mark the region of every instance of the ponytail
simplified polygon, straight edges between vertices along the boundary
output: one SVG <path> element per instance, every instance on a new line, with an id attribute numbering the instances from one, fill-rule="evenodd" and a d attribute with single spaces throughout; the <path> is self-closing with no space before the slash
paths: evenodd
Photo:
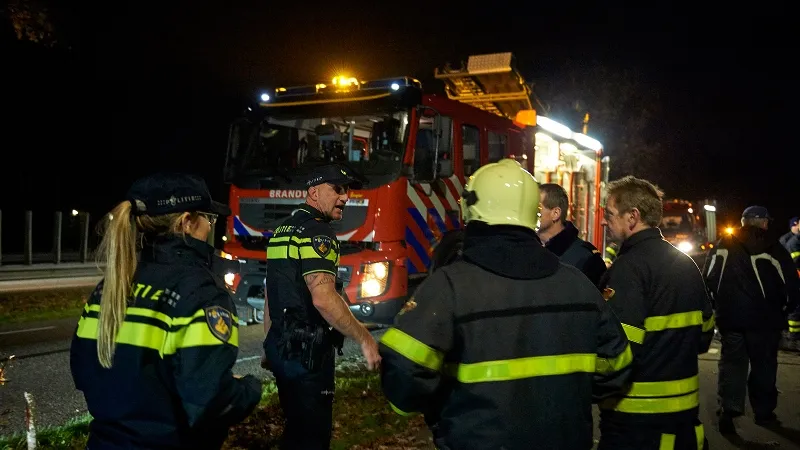
<path id="1" fill-rule="evenodd" d="M 131 203 L 127 200 L 118 204 L 104 220 L 104 234 L 97 251 L 98 259 L 105 262 L 104 281 L 100 303 L 100 309 L 97 342 L 98 359 L 102 367 L 111 369 L 116 345 L 116 339 L 126 315 L 127 303 L 137 265 L 137 257 L 136 253 L 138 233 L 131 216 Z"/>

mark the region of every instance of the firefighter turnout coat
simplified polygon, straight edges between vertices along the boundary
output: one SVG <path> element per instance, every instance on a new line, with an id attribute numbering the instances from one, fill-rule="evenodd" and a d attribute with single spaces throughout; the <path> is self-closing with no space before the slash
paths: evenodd
<path id="1" fill-rule="evenodd" d="M 703 278 L 695 262 L 664 239 L 657 227 L 638 232 L 624 241 L 619 250 L 619 255 L 601 282 L 605 297 L 621 321 L 633 348 L 634 360 L 631 382 L 621 394 L 600 403 L 602 432 L 625 429 L 651 425 L 656 428 L 665 423 L 691 423 L 696 426 L 697 440 L 702 439 L 702 427 L 697 421 L 699 402 L 698 354 L 707 352 L 713 336 L 714 316 Z"/>
<path id="2" fill-rule="evenodd" d="M 469 224 L 465 238 L 463 259 L 437 270 L 425 280 L 381 340 L 383 391 L 397 413 L 423 412 L 439 449 L 587 449 L 592 447 L 592 400 L 611 394 L 623 385 L 632 356 L 623 328 L 592 283 L 576 268 L 560 263 L 555 255 L 543 248 L 535 233 L 516 227 L 517 231 L 496 232 Z"/>

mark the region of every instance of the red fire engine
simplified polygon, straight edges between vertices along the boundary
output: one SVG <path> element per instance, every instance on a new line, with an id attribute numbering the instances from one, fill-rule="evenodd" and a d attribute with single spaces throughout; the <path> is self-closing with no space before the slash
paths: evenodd
<path id="1" fill-rule="evenodd" d="M 458 201 L 467 178 L 481 166 L 505 158 L 514 158 L 533 173 L 560 181 L 574 197 L 573 214 L 585 237 L 603 249 L 600 222 L 601 151 L 599 142 L 544 117 L 537 117 L 531 102 L 531 89 L 514 67 L 511 53 L 472 56 L 463 70 L 437 70 L 436 76 L 446 83 L 448 97 L 424 94 L 420 83 L 409 76 L 370 81 L 339 75 L 329 84 L 280 88 L 262 95 L 246 115 L 232 124 L 224 177 L 229 184 L 232 215 L 227 222 L 224 250 L 239 260 L 239 273 L 226 276 L 243 319 L 260 321 L 264 305 L 263 286 L 266 270 L 266 245 L 274 229 L 305 199 L 305 177 L 315 165 L 336 162 L 349 165 L 369 181 L 364 189 L 352 192 L 342 220 L 331 223 L 341 243 L 339 277 L 343 284 L 344 297 L 356 317 L 365 322 L 390 323 L 416 285 L 434 265 L 455 255 L 461 222 Z M 547 156 L 546 167 L 535 168 L 535 146 Z"/>

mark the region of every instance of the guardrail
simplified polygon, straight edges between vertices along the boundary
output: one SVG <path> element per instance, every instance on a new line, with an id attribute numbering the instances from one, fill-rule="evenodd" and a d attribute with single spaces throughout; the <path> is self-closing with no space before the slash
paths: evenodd
<path id="1" fill-rule="evenodd" d="M 31 266 L 40 264 L 85 263 L 91 262 L 90 221 L 90 213 L 73 210 L 67 213 L 66 226 L 63 211 L 52 211 L 52 219 L 46 218 L 40 222 L 45 224 L 44 228 L 40 226 L 35 229 L 33 211 L 25 210 L 20 218 L 17 214 L 5 215 L 0 209 L 0 266 L 13 265 Z M 49 247 L 50 251 L 43 251 L 39 239 L 35 243 L 34 238 L 35 231 L 42 233 L 47 231 L 47 221 L 51 224 L 52 235 L 44 247 Z M 21 246 L 18 240 L 12 241 L 17 247 L 10 252 L 5 248 L 3 237 L 4 231 L 8 232 L 10 228 L 13 235 L 22 237 Z M 21 231 L 18 226 L 14 229 L 13 225 L 24 225 Z M 16 218 L 25 220 L 16 223 Z"/>

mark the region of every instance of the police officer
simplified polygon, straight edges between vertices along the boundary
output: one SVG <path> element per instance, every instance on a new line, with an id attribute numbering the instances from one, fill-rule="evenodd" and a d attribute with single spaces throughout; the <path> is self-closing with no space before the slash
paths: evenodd
<path id="1" fill-rule="evenodd" d="M 505 159 L 478 169 L 468 182 L 460 202 L 466 229 L 462 258 L 433 272 L 420 286 L 381 341 L 383 391 L 397 413 L 422 412 L 434 436 L 436 446 L 442 449 L 588 449 L 592 447 L 592 399 L 610 395 L 623 385 L 632 356 L 624 331 L 594 285 L 574 267 L 560 263 L 557 257 L 542 246 L 536 234 L 538 191 L 537 181 L 513 159 Z"/>
<path id="2" fill-rule="evenodd" d="M 701 273 L 694 261 L 665 240 L 657 227 L 661 220 L 663 193 L 648 181 L 628 176 L 610 183 L 607 187 L 608 198 L 602 225 L 606 227 L 609 239 L 620 242 L 619 255 L 601 281 L 604 295 L 622 322 L 634 352 L 634 371 L 631 382 L 620 396 L 599 403 L 601 437 L 599 449 L 689 449 L 696 450 L 707 446 L 703 427 L 698 418 L 699 403 L 698 354 L 708 351 L 713 335 L 714 316 Z"/>
<path id="3" fill-rule="evenodd" d="M 565 190 L 562 186 L 554 183 L 548 183 L 540 185 L 540 221 L 537 233 L 547 249 L 558 255 L 561 261 L 577 268 L 582 272 L 596 285 L 607 269 L 604 261 L 600 253 L 594 245 L 577 237 L 579 232 L 572 222 L 566 219 L 569 206 L 569 199 Z"/>
<path id="4" fill-rule="evenodd" d="M 125 199 L 107 215 L 104 233 L 98 252 L 105 264 L 104 277 L 89 298 L 72 341 L 70 356 L 72 376 L 77 389 L 83 392 L 92 419 L 88 442 L 89 449 L 134 448 L 171 448 L 175 449 L 220 448 L 227 435 L 228 427 L 241 421 L 253 411 L 261 397 L 261 382 L 252 376 L 237 378 L 231 371 L 238 354 L 238 326 L 233 302 L 223 282 L 210 271 L 214 248 L 206 243 L 212 225 L 218 216 L 230 214 L 228 207 L 212 201 L 204 180 L 183 174 L 157 174 L 135 181 Z"/>
<path id="5" fill-rule="evenodd" d="M 266 363 L 275 375 L 280 401 L 286 420 L 281 449 L 329 449 L 332 423 L 332 405 L 334 393 L 334 347 L 341 348 L 343 334 L 358 343 L 371 371 L 380 363 L 377 344 L 366 328 L 355 319 L 336 287 L 337 268 L 339 260 L 339 243 L 329 222 L 341 219 L 351 188 L 360 189 L 362 184 L 347 168 L 337 165 L 326 165 L 315 169 L 308 180 L 306 201 L 276 230 L 267 247 L 268 264 L 266 284 L 269 328 L 264 344 Z"/>
<path id="6" fill-rule="evenodd" d="M 708 285 L 714 297 L 721 340 L 721 357 L 719 363 L 718 397 L 719 401 L 719 430 L 723 433 L 735 433 L 734 418 L 744 414 L 745 394 L 748 391 L 756 424 L 767 426 L 779 424 L 774 411 L 777 405 L 778 392 L 775 384 L 778 366 L 777 356 L 782 331 L 787 327 L 787 313 L 792 313 L 800 302 L 800 285 L 796 270 L 786 249 L 767 234 L 770 216 L 766 208 L 752 205 L 743 211 L 741 221 L 743 227 L 734 234 L 723 237 L 708 256 L 705 270 Z"/>

